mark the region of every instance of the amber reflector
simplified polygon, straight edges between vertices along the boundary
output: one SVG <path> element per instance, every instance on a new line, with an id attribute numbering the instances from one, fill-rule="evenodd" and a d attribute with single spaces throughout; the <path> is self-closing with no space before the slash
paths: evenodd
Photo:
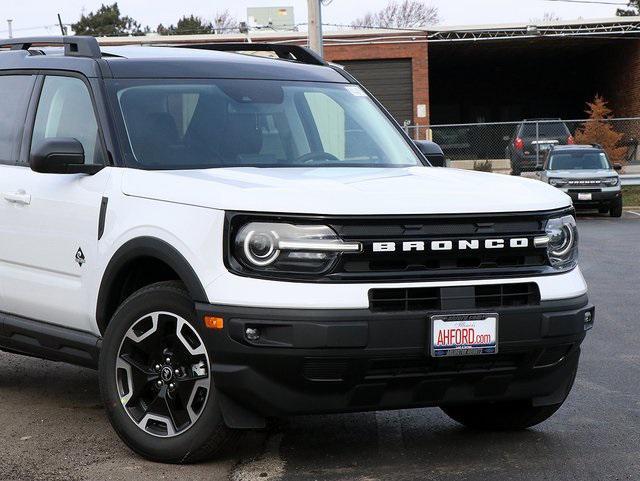
<path id="1" fill-rule="evenodd" d="M 212 329 L 223 329 L 224 325 L 224 321 L 222 317 L 210 316 L 204 316 L 204 322 L 206 327 Z"/>

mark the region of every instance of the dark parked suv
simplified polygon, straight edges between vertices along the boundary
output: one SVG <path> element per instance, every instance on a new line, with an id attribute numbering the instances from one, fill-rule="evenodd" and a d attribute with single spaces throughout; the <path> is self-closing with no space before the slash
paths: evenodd
<path id="1" fill-rule="evenodd" d="M 546 155 L 551 146 L 573 144 L 574 140 L 566 124 L 559 119 L 524 119 L 517 127 L 506 149 L 506 156 L 511 162 L 511 175 L 519 175 L 525 171 L 534 171 L 540 168 L 544 163 Z"/>

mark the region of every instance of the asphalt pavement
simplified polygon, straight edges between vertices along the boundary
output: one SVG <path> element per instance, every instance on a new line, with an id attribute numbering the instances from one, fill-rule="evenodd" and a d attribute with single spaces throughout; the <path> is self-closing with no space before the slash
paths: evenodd
<path id="1" fill-rule="evenodd" d="M 248 434 L 237 450 L 230 450 L 219 460 L 192 466 L 174 466 L 150 463 L 137 457 L 122 444 L 108 424 L 100 402 L 96 372 L 87 369 L 0 353 L 0 479 L 4 481 L 103 480 L 225 480 L 241 481 L 266 480 L 337 480 L 352 481 L 399 480 L 639 480 L 640 474 L 640 338 L 640 214 L 626 213 L 621 220 L 602 216 L 580 216 L 581 267 L 590 287 L 590 298 L 596 306 L 596 323 L 585 342 L 576 384 L 566 403 L 550 420 L 534 428 L 518 433 L 482 433 L 468 430 L 451 421 L 438 408 L 340 415 L 299 417 L 276 424 L 268 432 Z"/>

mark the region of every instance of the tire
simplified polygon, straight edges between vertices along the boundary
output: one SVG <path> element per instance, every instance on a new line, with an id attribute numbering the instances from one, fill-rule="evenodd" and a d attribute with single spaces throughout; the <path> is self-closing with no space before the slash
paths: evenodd
<path id="1" fill-rule="evenodd" d="M 610 216 L 612 217 L 616 217 L 618 218 L 622 216 L 623 207 L 621 198 L 620 198 L 613 202 L 609 211 Z"/>
<path id="2" fill-rule="evenodd" d="M 510 174 L 514 176 L 520 176 L 521 174 L 521 170 L 519 164 L 520 164 L 520 160 L 519 159 L 515 159 L 511 156 L 510 162 L 511 166 L 511 170 Z"/>
<path id="3" fill-rule="evenodd" d="M 605 214 L 609 213 L 609 207 L 605 205 L 598 207 L 598 212 L 601 214 Z"/>
<path id="4" fill-rule="evenodd" d="M 204 343 L 203 327 L 194 322 L 196 318 L 194 303 L 181 283 L 171 281 L 158 283 L 142 288 L 125 300 L 115 313 L 105 333 L 100 354 L 99 371 L 100 390 L 109 420 L 118 435 L 134 452 L 152 461 L 171 463 L 192 463 L 213 457 L 225 447 L 234 443 L 240 432 L 226 428 L 219 406 L 210 370 L 211 354 Z"/>
<path id="5" fill-rule="evenodd" d="M 520 402 L 500 403 L 486 403 L 461 406 L 442 406 L 441 408 L 450 418 L 463 425 L 473 429 L 491 431 L 499 431 L 522 430 L 538 424 L 549 418 L 561 407 L 562 403 L 546 406 L 533 407 L 529 400 Z"/>

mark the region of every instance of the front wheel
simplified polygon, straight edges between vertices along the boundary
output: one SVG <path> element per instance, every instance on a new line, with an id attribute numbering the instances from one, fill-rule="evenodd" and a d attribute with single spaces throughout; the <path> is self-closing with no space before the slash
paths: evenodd
<path id="1" fill-rule="evenodd" d="M 235 438 L 237 432 L 228 429 L 224 423 L 218 404 L 210 370 L 211 356 L 203 340 L 202 329 L 195 321 L 194 304 L 181 284 L 174 282 L 161 282 L 141 289 L 132 295 L 122 304 L 113 317 L 105 334 L 100 354 L 99 375 L 101 394 L 110 421 L 119 436 L 135 452 L 153 461 L 176 463 L 189 463 L 212 457 Z"/>
<path id="2" fill-rule="evenodd" d="M 485 430 L 518 430 L 525 429 L 543 422 L 554 414 L 560 407 L 562 403 L 546 406 L 532 406 L 528 400 L 523 402 L 495 403 L 485 403 L 462 406 L 446 406 L 440 407 L 449 417 L 463 425 L 474 429 Z"/>

